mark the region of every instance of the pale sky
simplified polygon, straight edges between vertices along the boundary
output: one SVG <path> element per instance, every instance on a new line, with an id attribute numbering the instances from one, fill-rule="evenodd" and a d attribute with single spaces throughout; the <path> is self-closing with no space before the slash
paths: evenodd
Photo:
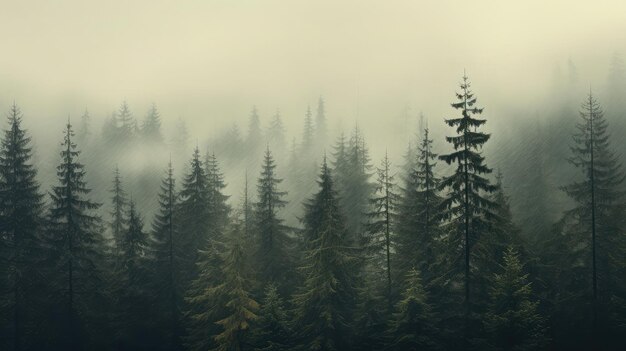
<path id="1" fill-rule="evenodd" d="M 151 102 L 157 102 L 167 123 L 179 117 L 185 118 L 199 137 L 209 136 L 233 121 L 244 122 L 252 105 L 257 105 L 265 120 L 279 107 L 291 132 L 298 132 L 307 104 L 314 104 L 321 94 L 327 99 L 330 126 L 349 126 L 356 121 L 372 130 L 399 131 L 406 106 L 412 119 L 421 110 L 433 121 L 440 121 L 447 113 L 463 69 L 467 69 L 481 103 L 497 113 L 499 105 L 523 96 L 531 101 L 544 95 L 556 66 L 571 58 L 577 65 L 582 84 L 603 85 L 611 55 L 626 48 L 626 1 L 368 1 L 364 0 L 270 1 L 88 1 L 42 1 L 3 1 L 0 5 L 0 109 L 5 111 L 14 100 L 22 107 L 29 123 L 59 129 L 58 120 L 79 115 L 87 107 L 96 118 L 109 114 L 126 98 L 137 117 L 142 118 Z M 395 127 L 385 126 L 391 119 L 397 123 Z"/>

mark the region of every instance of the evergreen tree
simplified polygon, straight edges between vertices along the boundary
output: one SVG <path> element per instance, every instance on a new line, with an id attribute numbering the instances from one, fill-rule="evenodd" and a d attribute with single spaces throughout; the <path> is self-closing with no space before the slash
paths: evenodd
<path id="1" fill-rule="evenodd" d="M 255 321 L 254 326 L 253 338 L 256 350 L 271 351 L 276 351 L 289 350 L 290 345 L 291 331 L 288 324 L 288 315 L 284 308 L 284 304 L 275 285 L 270 283 L 266 287 L 263 302 L 258 313 L 259 318 Z"/>
<path id="2" fill-rule="evenodd" d="M 278 190 L 282 179 L 277 178 L 275 171 L 276 165 L 268 147 L 265 153 L 262 169 L 257 185 L 257 202 L 254 206 L 254 216 L 257 245 L 255 265 L 259 282 L 268 283 L 273 282 L 284 292 L 290 276 L 291 262 L 289 249 L 289 240 L 287 229 L 278 213 L 287 204 L 282 198 L 288 193 Z"/>
<path id="3" fill-rule="evenodd" d="M 196 263 L 198 255 L 198 249 L 205 246 L 211 230 L 211 223 L 212 215 L 210 198 L 211 194 L 211 189 L 209 189 L 208 180 L 200 156 L 200 152 L 196 146 L 190 163 L 188 172 L 184 177 L 176 216 L 180 219 L 178 228 L 180 235 L 180 245 L 177 245 L 177 255 L 181 260 L 180 271 L 177 273 L 181 275 L 181 282 L 185 288 L 188 283 L 195 278 L 197 274 Z"/>
<path id="4" fill-rule="evenodd" d="M 157 109 L 156 104 L 153 103 L 144 120 L 142 125 L 141 132 L 143 137 L 145 141 L 152 143 L 160 143 L 163 141 L 163 137 L 161 133 L 161 120 L 160 115 Z"/>
<path id="5" fill-rule="evenodd" d="M 217 159 L 214 153 L 210 154 L 207 153 L 205 160 L 205 170 L 207 179 L 208 199 L 211 226 L 210 230 L 213 232 L 222 232 L 228 221 L 228 217 L 231 209 L 227 203 L 229 196 L 222 193 L 226 186 L 223 174 L 220 169 Z"/>
<path id="6" fill-rule="evenodd" d="M 392 242 L 395 240 L 392 238 L 395 222 L 397 204 L 399 200 L 399 196 L 395 191 L 396 186 L 394 180 L 394 175 L 390 174 L 391 170 L 391 163 L 386 153 L 381 165 L 377 170 L 378 176 L 375 194 L 371 201 L 374 211 L 369 213 L 370 219 L 367 230 L 370 236 L 366 242 L 365 252 L 368 257 L 374 257 L 373 262 L 374 267 L 383 267 L 386 283 L 386 295 L 389 307 L 392 307 L 392 287 L 391 254 L 394 251 Z"/>
<path id="7" fill-rule="evenodd" d="M 423 287 L 419 273 L 416 269 L 412 269 L 407 272 L 404 285 L 406 287 L 402 293 L 402 298 L 398 303 L 390 325 L 389 334 L 390 337 L 389 348 L 393 350 L 428 350 L 437 349 L 436 336 L 436 329 L 434 325 L 434 317 L 432 309 L 427 300 L 426 292 Z"/>
<path id="8" fill-rule="evenodd" d="M 224 254 L 222 269 L 223 282 L 216 287 L 218 294 L 225 296 L 225 302 L 226 316 L 215 323 L 221 327 L 221 332 L 214 337 L 217 344 L 216 350 L 231 351 L 237 351 L 247 349 L 250 342 L 248 336 L 251 324 L 258 318 L 256 313 L 260 305 L 251 297 L 249 280 L 246 276 L 246 266 L 244 245 L 242 241 L 240 223 L 235 223 L 229 237 L 228 245 Z"/>
<path id="9" fill-rule="evenodd" d="M 580 113 L 581 120 L 577 125 L 577 131 L 573 137 L 574 143 L 571 148 L 572 155 L 568 161 L 584 174 L 583 178 L 564 187 L 564 191 L 574 200 L 575 207 L 566 212 L 561 222 L 563 232 L 567 234 L 570 252 L 574 255 L 571 259 L 574 265 L 571 269 L 577 272 L 575 285 L 584 293 L 580 298 L 588 295 L 592 312 L 591 316 L 594 332 L 598 332 L 600 322 L 606 330 L 610 301 L 615 297 L 623 297 L 625 292 L 622 276 L 624 265 L 622 257 L 626 254 L 622 219 L 624 210 L 623 191 L 624 175 L 621 169 L 621 164 L 611 149 L 608 132 L 608 124 L 604 118 L 601 106 L 591 93 L 582 105 Z"/>
<path id="10" fill-rule="evenodd" d="M 188 316 L 188 323 L 186 343 L 189 349 L 194 350 L 214 349 L 219 350 L 240 350 L 249 345 L 250 341 L 247 334 L 251 322 L 256 319 L 255 313 L 258 308 L 257 302 L 252 299 L 248 291 L 250 284 L 246 272 L 241 224 L 236 222 L 227 228 L 227 233 L 223 233 L 217 238 L 210 238 L 205 250 L 200 251 L 200 259 L 198 263 L 199 276 L 193 282 L 186 298 L 189 307 Z"/>
<path id="11" fill-rule="evenodd" d="M 222 332 L 215 322 L 227 317 L 224 307 L 228 301 L 224 290 L 219 287 L 225 279 L 221 269 L 224 264 L 223 251 L 224 253 L 223 233 L 218 237 L 210 238 L 204 248 L 199 251 L 197 264 L 198 276 L 192 282 L 186 292 L 185 300 L 186 304 L 186 334 L 184 341 L 186 348 L 192 350 L 205 350 L 217 348 L 214 336 Z"/>
<path id="12" fill-rule="evenodd" d="M 112 205 L 112 209 L 110 213 L 111 217 L 111 221 L 110 225 L 115 247 L 118 251 L 122 246 L 122 239 L 124 228 L 126 224 L 125 214 L 128 203 L 121 179 L 119 169 L 116 165 L 112 185 L 110 191 L 112 194 L 111 201 Z"/>
<path id="13" fill-rule="evenodd" d="M 302 137 L 301 154 L 306 157 L 312 155 L 314 143 L 314 137 L 315 129 L 313 123 L 312 114 L 310 106 L 308 106 L 305 116 Z"/>
<path id="14" fill-rule="evenodd" d="M 119 129 L 119 141 L 123 143 L 129 142 L 133 138 L 137 131 L 137 124 L 132 114 L 126 101 L 123 101 L 119 109 L 116 114 L 117 124 L 116 124 Z"/>
<path id="15" fill-rule="evenodd" d="M 269 144 L 273 149 L 278 150 L 284 150 L 286 145 L 285 136 L 285 128 L 279 111 L 277 110 L 275 115 L 269 126 L 267 134 L 267 140 Z"/>
<path id="16" fill-rule="evenodd" d="M 163 349 L 179 349 L 181 332 L 180 328 L 181 310 L 184 293 L 181 289 L 182 282 L 178 273 L 180 269 L 180 259 L 179 252 L 180 238 L 178 234 L 178 223 L 175 212 L 178 202 L 178 196 L 176 192 L 172 165 L 170 161 L 165 176 L 162 180 L 158 197 L 159 208 L 152 224 L 151 253 L 154 262 L 153 269 L 153 277 L 154 289 L 158 303 L 160 316 L 157 322 L 162 325 Z"/>
<path id="17" fill-rule="evenodd" d="M 463 81 L 460 85 L 462 92 L 456 94 L 458 101 L 452 104 L 453 108 L 460 110 L 461 116 L 457 118 L 446 119 L 446 124 L 455 129 L 457 135 L 446 138 L 447 142 L 451 143 L 454 149 L 452 153 L 438 156 L 448 164 L 456 163 L 457 167 L 453 174 L 443 178 L 439 187 L 450 190 L 441 202 L 445 210 L 444 218 L 447 222 L 448 236 L 447 234 L 448 256 L 451 260 L 452 275 L 463 271 L 464 298 L 466 331 L 468 331 L 471 308 L 470 295 L 471 268 L 470 261 L 474 244 L 480 240 L 480 236 L 486 227 L 494 204 L 484 194 L 494 192 L 495 188 L 484 175 L 493 171 L 484 164 L 484 158 L 481 154 L 482 147 L 489 139 L 490 135 L 479 131 L 478 128 L 485 124 L 487 120 L 476 117 L 482 113 L 484 109 L 475 107 L 476 98 L 470 88 L 470 83 L 467 76 L 463 76 Z M 463 263 L 459 262 L 459 258 L 463 259 Z"/>
<path id="18" fill-rule="evenodd" d="M 46 331 L 54 336 L 53 344 L 58 348 L 69 349 L 89 348 L 97 343 L 96 338 L 104 337 L 102 321 L 106 308 L 102 287 L 103 240 L 101 233 L 101 220 L 94 212 L 101 206 L 87 198 L 90 191 L 85 182 L 85 168 L 78 160 L 80 152 L 72 139 L 74 133 L 68 121 L 64 136 L 61 154 L 61 162 L 57 169 L 58 185 L 53 187 L 49 217 L 48 240 L 47 245 L 50 251 L 48 266 L 50 270 L 48 278 L 53 290 L 54 298 L 50 301 L 51 315 L 56 318 Z"/>
<path id="19" fill-rule="evenodd" d="M 253 208 L 249 194 L 249 191 L 247 169 L 245 175 L 245 180 L 243 200 L 242 208 L 243 222 L 243 226 L 244 238 L 249 239 L 252 234 L 253 212 Z"/>
<path id="20" fill-rule="evenodd" d="M 510 246 L 504 253 L 502 272 L 494 276 L 489 305 L 485 318 L 485 326 L 488 333 L 490 346 L 498 350 L 535 350 L 544 348 L 546 344 L 545 332 L 543 319 L 538 312 L 538 303 L 531 300 L 532 292 L 531 285 L 528 281 L 528 275 L 523 273 L 523 268 L 517 252 Z"/>
<path id="21" fill-rule="evenodd" d="M 339 206 L 338 199 L 326 160 L 324 159 L 318 184 L 321 189 L 307 202 L 303 220 L 304 228 L 305 254 L 302 269 L 305 278 L 304 283 L 294 298 L 296 321 L 295 329 L 299 334 L 302 348 L 309 350 L 340 350 L 349 349 L 352 334 L 351 325 L 357 289 L 355 267 L 358 262 L 354 254 L 354 244 L 348 234 Z"/>
<path id="22" fill-rule="evenodd" d="M 117 347 L 124 349 L 136 349 L 150 346 L 150 325 L 152 321 L 150 317 L 151 303 L 149 299 L 146 280 L 147 272 L 146 260 L 147 246 L 147 235 L 143 230 L 143 221 L 136 209 L 135 203 L 130 199 L 127 217 L 128 225 L 124 230 L 121 237 L 116 270 L 116 295 L 117 299 L 116 322 L 117 330 L 116 341 Z"/>
<path id="23" fill-rule="evenodd" d="M 361 134 L 360 129 L 356 126 L 351 137 L 348 141 L 347 145 L 338 145 L 337 156 L 335 162 L 336 168 L 335 169 L 337 189 L 340 196 L 340 201 L 341 207 L 346 216 L 346 225 L 349 229 L 353 237 L 361 244 L 364 227 L 367 221 L 366 215 L 369 211 L 369 200 L 375 187 L 370 181 L 370 171 L 371 167 L 368 153 L 363 136 Z"/>
<path id="24" fill-rule="evenodd" d="M 17 105 L 13 104 L 8 115 L 8 127 L 3 132 L 3 137 L 0 144 L 0 316 L 0 335 L 6 335 L 0 341 L 0 348 L 18 350 L 28 347 L 28 341 L 33 339 L 33 312 L 36 284 L 40 277 L 39 257 L 41 253 L 40 240 L 41 219 L 43 207 L 42 197 L 36 180 L 37 172 L 32 163 L 31 139 L 22 125 L 22 114 Z"/>
<path id="25" fill-rule="evenodd" d="M 435 161 L 438 155 L 432 151 L 432 141 L 429 137 L 429 130 L 425 129 L 414 161 L 415 167 L 405 177 L 405 184 L 398 212 L 397 240 L 398 276 L 403 277 L 413 268 L 418 269 L 422 274 L 425 284 L 428 288 L 437 276 L 438 251 L 440 247 L 441 231 L 439 227 L 441 216 L 441 198 L 438 193 L 437 189 L 440 183 L 439 178 L 434 174 Z"/>

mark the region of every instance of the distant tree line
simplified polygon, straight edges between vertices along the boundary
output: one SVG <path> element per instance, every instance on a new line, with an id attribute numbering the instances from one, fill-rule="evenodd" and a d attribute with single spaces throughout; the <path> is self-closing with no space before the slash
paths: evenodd
<path id="1" fill-rule="evenodd" d="M 83 115 L 77 137 L 69 120 L 63 131 L 55 184 L 45 196 L 37 180 L 30 136 L 22 125 L 22 112 L 13 104 L 0 146 L 0 349 L 7 350 L 419 350 L 456 349 L 501 350 L 568 349 L 618 349 L 626 340 L 626 251 L 624 177 L 600 103 L 591 92 L 582 102 L 577 125 L 559 127 L 573 131 L 567 160 L 579 174 L 575 182 L 558 184 L 572 205 L 550 224 L 537 212 L 523 228 L 514 220 L 500 171 L 495 174 L 482 152 L 491 135 L 483 131 L 487 120 L 465 75 L 451 105 L 456 113 L 444 121 L 450 130 L 447 136 L 433 136 L 427 127 L 420 131 L 419 143 L 409 145 L 404 164 L 396 168 L 386 153 L 378 168 L 372 165 L 366 141 L 357 125 L 349 136 L 341 134 L 323 158 L 318 157 L 328 142 L 324 101 L 320 98 L 314 118 L 312 109 L 306 110 L 301 144 L 293 146 L 284 174 L 280 174 L 274 152 L 283 153 L 287 146 L 279 113 L 274 116 L 264 142 L 256 109 L 251 110 L 249 137 L 241 140 L 236 127 L 228 133 L 228 143 L 241 149 L 225 148 L 227 140 L 217 141 L 210 153 L 196 147 L 178 179 L 171 160 L 165 168 L 156 193 L 157 209 L 148 225 L 119 167 L 113 167 L 107 204 L 93 202 L 79 145 L 89 140 L 89 114 Z M 141 127 L 132 117 L 126 102 L 104 125 L 103 136 L 111 148 L 121 148 L 137 134 L 152 145 L 163 144 L 159 113 L 153 105 Z M 245 179 L 241 200 L 230 200 L 218 156 L 231 152 L 246 157 L 246 165 L 261 164 L 255 179 Z M 539 166 L 523 170 L 532 181 L 528 194 L 534 196 L 545 186 Z M 292 201 L 303 207 L 299 225 L 288 225 L 282 212 Z M 449 146 L 435 151 L 433 138 L 443 139 Z M 181 145 L 187 142 L 184 126 L 177 132 Z M 541 200 L 527 205 L 542 212 Z"/>

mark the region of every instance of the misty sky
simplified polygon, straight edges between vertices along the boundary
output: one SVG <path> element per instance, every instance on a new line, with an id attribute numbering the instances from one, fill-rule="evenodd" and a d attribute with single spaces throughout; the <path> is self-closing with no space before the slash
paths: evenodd
<path id="1" fill-rule="evenodd" d="M 151 102 L 157 102 L 167 127 L 179 117 L 186 119 L 198 138 L 210 137 L 235 121 L 244 124 L 251 106 L 255 103 L 266 121 L 279 107 L 291 133 L 298 133 L 307 104 L 314 104 L 321 94 L 327 99 L 329 126 L 349 128 L 358 120 L 370 137 L 376 129 L 395 134 L 406 133 L 406 107 L 410 121 L 422 110 L 436 125 L 451 112 L 448 106 L 464 68 L 468 71 L 481 105 L 487 106 L 486 118 L 507 118 L 496 114 L 510 100 L 521 105 L 520 96 L 531 103 L 545 95 L 556 66 L 574 60 L 583 85 L 604 85 L 611 55 L 626 48 L 626 3 L 622 1 L 285 1 L 64 1 L 3 1 L 0 13 L 0 109 L 4 111 L 15 100 L 22 108 L 33 133 L 50 132 L 58 140 L 62 126 L 58 123 L 69 115 L 78 117 L 87 106 L 96 119 L 111 113 L 126 98 L 137 117 L 142 118 Z"/>

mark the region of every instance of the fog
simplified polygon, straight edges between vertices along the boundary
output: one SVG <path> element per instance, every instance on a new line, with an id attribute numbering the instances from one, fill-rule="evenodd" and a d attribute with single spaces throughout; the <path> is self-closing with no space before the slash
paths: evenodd
<path id="1" fill-rule="evenodd" d="M 465 2 L 381 1 L 187 1 L 182 3 L 165 1 L 112 1 L 95 4 L 79 1 L 30 1 L 4 3 L 0 17 L 0 33 L 4 54 L 0 56 L 0 105 L 5 110 L 14 101 L 21 105 L 34 132 L 59 129 L 59 120 L 78 115 L 87 107 L 96 118 L 112 112 L 125 98 L 138 116 L 156 101 L 167 123 L 179 117 L 186 119 L 197 137 L 210 135 L 234 120 L 244 122 L 252 105 L 257 105 L 263 116 L 280 109 L 290 131 L 298 131 L 307 104 L 314 104 L 319 95 L 326 97 L 332 127 L 348 126 L 359 120 L 368 134 L 381 128 L 389 133 L 405 132 L 405 106 L 409 106 L 411 119 L 421 110 L 433 121 L 439 121 L 449 111 L 448 104 L 464 68 L 473 80 L 475 89 L 493 121 L 508 118 L 501 112 L 507 104 L 528 105 L 544 97 L 558 64 L 564 70 L 569 57 L 575 62 L 582 85 L 603 86 L 611 55 L 626 45 L 625 5 L 620 0 L 592 3 L 564 1 L 528 1 L 511 4 L 498 1 Z"/>
<path id="2" fill-rule="evenodd" d="M 29 349 L 183 349 L 300 347 L 338 349 L 487 349 L 538 349 L 608 348 L 624 344 L 626 248 L 623 162 L 626 158 L 626 3 L 622 1 L 372 1 L 368 0 L 110 1 L 2 1 L 0 19 L 0 235 L 0 348 Z M 72 123 L 88 190 L 71 157 L 59 163 L 67 122 Z M 220 337 L 228 312 L 241 318 L 228 338 Z M 450 104 L 473 99 L 461 85 L 467 75 L 478 104 Z M 74 280 L 87 287 L 76 295 L 86 301 L 73 306 Z M 274 310 L 286 329 L 271 330 Z M 121 188 L 114 186 L 114 170 L 119 168 Z M 88 264 L 77 263 L 78 279 L 73 275 L 74 256 Z M 169 161 L 173 165 L 172 178 L 164 177 Z M 443 122 L 462 115 L 455 126 Z M 72 246 L 73 235 L 85 241 Z M 338 324 L 317 326 L 335 318 Z M 226 296 L 242 293 L 226 304 Z"/>

